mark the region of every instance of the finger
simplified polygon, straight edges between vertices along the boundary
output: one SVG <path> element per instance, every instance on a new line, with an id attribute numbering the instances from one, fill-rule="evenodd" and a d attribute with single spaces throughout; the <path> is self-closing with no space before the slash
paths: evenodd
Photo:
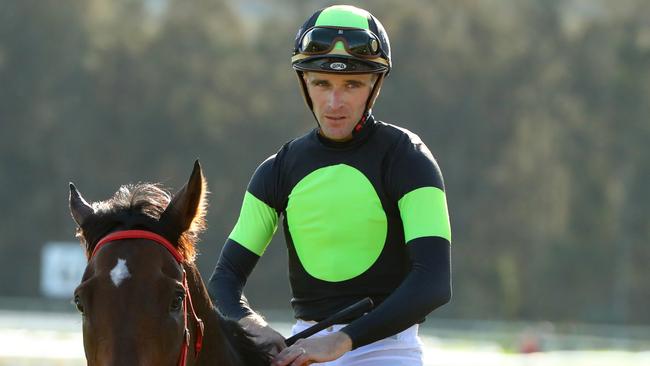
<path id="1" fill-rule="evenodd" d="M 277 355 L 273 362 L 273 366 L 284 366 L 288 365 L 299 357 L 306 353 L 305 349 L 301 347 L 288 347 L 281 352 Z"/>
<path id="2" fill-rule="evenodd" d="M 302 354 L 291 363 L 291 366 L 304 366 L 309 365 L 314 362 L 311 362 L 311 358 L 305 353 L 303 354 Z"/>

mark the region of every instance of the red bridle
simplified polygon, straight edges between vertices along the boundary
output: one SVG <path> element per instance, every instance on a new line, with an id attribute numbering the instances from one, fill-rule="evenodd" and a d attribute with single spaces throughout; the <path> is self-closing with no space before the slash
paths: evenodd
<path id="1" fill-rule="evenodd" d="M 183 366 L 186 364 L 187 355 L 190 342 L 190 335 L 188 327 L 187 309 L 189 304 L 192 315 L 197 323 L 197 334 L 195 344 L 195 358 L 197 358 L 201 350 L 204 330 L 204 325 L 202 320 L 197 316 L 192 303 L 191 294 L 187 282 L 186 273 L 182 265 L 184 260 L 183 256 L 168 240 L 161 236 L 150 231 L 138 230 L 126 230 L 112 233 L 106 236 L 99 241 L 95 247 L 91 255 L 90 259 L 98 252 L 101 247 L 110 242 L 127 239 L 143 239 L 150 240 L 159 244 L 166 248 L 183 270 L 183 287 L 185 292 L 185 296 L 183 302 L 183 310 L 185 323 L 184 338 L 178 365 Z"/>

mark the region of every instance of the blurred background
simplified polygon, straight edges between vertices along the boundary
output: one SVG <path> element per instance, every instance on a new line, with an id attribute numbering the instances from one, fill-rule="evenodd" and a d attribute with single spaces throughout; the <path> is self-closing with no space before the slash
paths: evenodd
<path id="1" fill-rule="evenodd" d="M 649 365 L 650 359 L 650 120 L 650 2 L 643 0 L 417 0 L 399 1 L 348 1 L 367 9 L 382 21 L 391 39 L 394 67 L 373 110 L 378 119 L 406 127 L 420 136 L 437 158 L 444 174 L 453 232 L 453 300 L 430 316 L 423 329 L 432 357 L 428 364 L 509 365 L 581 365 Z M 45 364 L 83 364 L 79 322 L 69 301 L 83 270 L 84 260 L 68 210 L 68 181 L 73 181 L 89 201 L 107 200 L 121 184 L 143 181 L 159 182 L 173 191 L 186 182 L 194 160 L 200 158 L 211 190 L 207 231 L 201 240 L 198 266 L 207 281 L 236 218 L 247 183 L 257 165 L 287 141 L 315 127 L 315 121 L 303 102 L 289 60 L 296 31 L 309 14 L 333 2 L 309 0 L 86 0 L 0 0 L 0 200 L 4 207 L 0 224 L 0 341 L 0 365 Z M 290 321 L 285 245 L 279 232 L 250 278 L 245 292 L 253 304 L 279 325 Z M 33 341 L 59 355 L 58 362 L 36 353 Z M 18 352 L 21 336 L 28 342 L 25 352 Z M 583 350 L 597 351 L 592 359 Z M 538 352 L 526 357 L 515 354 Z"/>

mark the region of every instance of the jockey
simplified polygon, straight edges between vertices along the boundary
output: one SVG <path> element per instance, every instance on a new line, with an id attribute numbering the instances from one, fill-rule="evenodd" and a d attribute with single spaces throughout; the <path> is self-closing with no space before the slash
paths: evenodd
<path id="1" fill-rule="evenodd" d="M 213 300 L 222 314 L 236 319 L 260 341 L 277 346 L 274 365 L 422 365 L 422 350 L 417 327 L 429 313 L 449 301 L 451 296 L 450 253 L 451 231 L 442 174 L 434 157 L 419 137 L 406 129 L 374 119 L 372 109 L 384 80 L 392 68 L 389 38 L 380 21 L 364 9 L 336 4 L 314 12 L 298 31 L 291 60 L 305 101 L 318 125 L 310 132 L 286 143 L 274 154 L 261 163 L 253 175 L 244 196 L 239 218 L 225 244 L 208 286 Z M 288 250 L 288 269 L 293 298 L 291 304 L 297 321 L 293 328 L 294 334 L 366 297 L 370 297 L 377 306 L 365 315 L 343 321 L 289 347 L 284 346 L 284 338 L 251 309 L 242 292 L 247 279 L 281 222 Z"/>

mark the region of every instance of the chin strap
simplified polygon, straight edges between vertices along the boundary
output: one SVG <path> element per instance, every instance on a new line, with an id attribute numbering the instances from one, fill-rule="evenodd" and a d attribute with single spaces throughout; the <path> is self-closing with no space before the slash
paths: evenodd
<path id="1" fill-rule="evenodd" d="M 320 127 L 320 125 L 316 116 L 313 110 L 313 104 L 310 97 L 309 96 L 306 83 L 304 79 L 304 74 L 302 71 L 296 70 L 296 73 L 299 83 L 302 97 L 304 101 L 308 107 L 313 116 L 316 121 L 318 127 Z"/>
<path id="2" fill-rule="evenodd" d="M 365 125 L 368 118 L 372 113 L 372 108 L 378 96 L 384 79 L 386 74 L 381 72 L 378 77 L 373 86 L 373 88 L 370 94 L 366 104 L 366 109 L 361 119 L 355 126 L 353 130 L 353 135 L 358 133 L 362 130 Z"/>
<path id="3" fill-rule="evenodd" d="M 353 130 L 353 135 L 359 133 L 363 128 L 364 127 L 369 115 L 371 115 L 370 114 L 369 110 L 367 113 L 362 116 L 360 120 L 355 126 Z"/>
<path id="4" fill-rule="evenodd" d="M 370 112 L 380 92 L 381 88 L 382 85 L 386 75 L 385 73 L 382 73 L 378 75 L 377 79 L 374 84 L 373 88 L 366 104 L 366 114 L 370 114 Z"/>

